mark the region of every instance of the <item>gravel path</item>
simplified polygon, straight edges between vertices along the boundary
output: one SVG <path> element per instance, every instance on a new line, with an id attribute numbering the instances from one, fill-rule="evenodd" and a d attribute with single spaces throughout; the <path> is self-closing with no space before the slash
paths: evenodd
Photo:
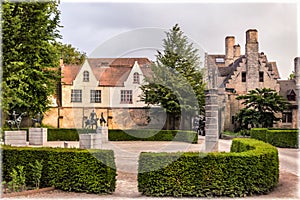
<path id="1" fill-rule="evenodd" d="M 179 199 L 177 198 L 155 198 L 142 196 L 137 190 L 137 175 L 138 157 L 141 152 L 149 151 L 154 152 L 174 152 L 183 151 L 181 152 L 190 151 L 204 151 L 204 137 L 199 136 L 198 144 L 191 144 L 179 142 L 110 142 L 107 144 L 103 145 L 103 149 L 113 149 L 115 153 L 117 172 L 118 173 L 117 180 L 116 191 L 110 195 L 100 195 L 69 192 L 65 192 L 57 190 L 16 197 L 8 199 L 130 199 L 134 198 L 143 199 Z M 288 172 L 285 170 L 281 170 L 279 184 L 275 190 L 267 195 L 258 196 L 243 198 L 244 199 L 280 199 L 284 198 L 295 199 L 299 199 L 300 197 L 298 190 L 299 186 L 299 176 Z M 219 140 L 219 151 L 230 151 L 231 140 Z M 58 146 L 63 145 L 61 142 L 52 143 L 48 146 Z M 70 146 L 77 147 L 78 143 L 69 143 Z M 180 198 L 180 200 L 189 199 L 195 199 L 193 198 Z M 218 198 L 221 199 L 233 199 L 231 198 Z"/>

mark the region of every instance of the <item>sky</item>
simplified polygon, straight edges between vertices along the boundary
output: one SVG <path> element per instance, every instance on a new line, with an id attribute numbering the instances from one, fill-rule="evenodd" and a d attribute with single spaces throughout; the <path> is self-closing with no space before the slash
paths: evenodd
<path id="1" fill-rule="evenodd" d="M 242 55 L 245 51 L 245 42 L 246 32 L 249 28 L 258 30 L 259 52 L 263 52 L 267 55 L 268 61 L 276 61 L 281 78 L 285 80 L 294 69 L 294 58 L 299 56 L 299 39 L 298 41 L 299 23 L 298 19 L 300 9 L 296 1 L 287 1 L 288 3 L 267 1 L 263 3 L 254 2 L 230 3 L 217 2 L 211 3 L 199 1 L 190 1 L 186 3 L 182 1 L 163 1 L 159 3 L 147 1 L 141 3 L 133 1 L 127 1 L 123 3 L 117 1 L 111 2 L 94 0 L 86 2 L 80 1 L 62 1 L 59 6 L 61 13 L 61 25 L 63 26 L 60 30 L 63 43 L 71 44 L 79 50 L 87 53 L 88 57 L 148 57 L 153 60 L 155 60 L 156 51 L 162 49 L 162 41 L 165 37 L 165 32 L 172 28 L 177 23 L 183 32 L 199 51 L 200 56 L 202 61 L 204 61 L 204 53 L 213 54 L 225 54 L 225 36 L 235 36 L 235 44 L 240 44 Z"/>

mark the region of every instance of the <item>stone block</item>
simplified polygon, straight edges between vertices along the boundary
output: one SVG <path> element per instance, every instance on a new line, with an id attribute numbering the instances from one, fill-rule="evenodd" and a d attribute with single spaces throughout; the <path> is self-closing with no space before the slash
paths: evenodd
<path id="1" fill-rule="evenodd" d="M 107 143 L 108 141 L 108 127 L 101 126 L 97 128 L 96 133 L 101 135 L 102 144 L 103 143 Z"/>
<path id="2" fill-rule="evenodd" d="M 102 143 L 102 136 L 101 134 L 93 133 L 90 133 L 86 134 L 80 134 L 79 137 L 79 147 L 83 149 L 101 149 Z"/>
<path id="3" fill-rule="evenodd" d="M 47 128 L 30 128 L 29 131 L 29 144 L 32 145 L 44 145 L 47 141 Z"/>
<path id="4" fill-rule="evenodd" d="M 5 131 L 4 134 L 4 140 L 5 138 L 4 143 L 5 145 L 18 146 L 27 146 L 26 137 L 26 131 Z"/>

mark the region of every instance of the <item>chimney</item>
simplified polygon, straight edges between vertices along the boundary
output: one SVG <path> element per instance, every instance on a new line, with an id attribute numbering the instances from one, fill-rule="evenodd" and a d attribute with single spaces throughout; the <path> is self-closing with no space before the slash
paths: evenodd
<path id="1" fill-rule="evenodd" d="M 300 57 L 296 57 L 294 60 L 294 69 L 296 84 L 300 84 Z"/>
<path id="2" fill-rule="evenodd" d="M 246 56 L 247 56 L 251 54 L 258 54 L 258 33 L 256 29 L 251 29 L 246 32 Z"/>
<path id="3" fill-rule="evenodd" d="M 234 47 L 234 61 L 240 57 L 240 45 L 238 44 L 239 45 L 234 45 L 233 49 Z"/>
<path id="4" fill-rule="evenodd" d="M 233 63 L 234 53 L 234 46 L 235 40 L 234 36 L 227 36 L 225 39 L 225 64 L 226 66 L 232 63 Z"/>

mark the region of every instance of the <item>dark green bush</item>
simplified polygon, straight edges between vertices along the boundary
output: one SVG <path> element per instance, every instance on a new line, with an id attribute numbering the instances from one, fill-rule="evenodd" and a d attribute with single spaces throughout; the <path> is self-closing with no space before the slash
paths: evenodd
<path id="1" fill-rule="evenodd" d="M 14 167 L 18 165 L 21 165 L 25 167 L 27 185 L 34 183 L 33 178 L 31 175 L 31 169 L 29 163 L 34 164 L 36 160 L 40 161 L 43 160 L 43 166 L 41 182 L 41 187 L 54 186 L 59 189 L 67 191 L 94 193 L 100 194 L 101 193 L 111 193 L 115 190 L 116 178 L 116 174 L 113 151 L 109 150 L 86 150 L 72 149 L 50 148 L 30 148 L 24 147 L 20 148 L 16 147 L 3 146 L 2 156 L 3 160 L 2 166 L 3 180 L 10 181 L 9 174 Z"/>
<path id="2" fill-rule="evenodd" d="M 266 134 L 267 136 L 267 142 L 277 147 L 286 148 L 298 148 L 298 130 L 294 130 L 268 130 Z"/>
<path id="3" fill-rule="evenodd" d="M 79 134 L 86 133 L 86 130 L 84 129 L 66 128 L 55 128 L 51 129 L 48 129 L 48 133 L 47 138 L 48 136 L 48 141 L 79 141 Z M 95 130 L 88 130 L 89 133 L 94 133 L 97 131 Z"/>
<path id="4" fill-rule="evenodd" d="M 252 128 L 250 131 L 250 137 L 254 139 L 260 140 L 266 142 L 266 134 L 268 130 L 267 128 Z"/>
<path id="5" fill-rule="evenodd" d="M 213 197 L 220 196 L 241 197 L 256 194 L 263 194 L 269 192 L 277 185 L 279 177 L 279 168 L 278 153 L 276 148 L 270 145 L 257 140 L 236 138 L 232 142 L 231 153 L 147 153 L 141 153 L 139 158 L 138 179 L 138 190 L 143 194 L 149 196 L 174 196 L 179 197 L 183 196 L 200 197 Z"/>
<path id="6" fill-rule="evenodd" d="M 169 130 L 109 130 L 109 136 L 108 136 L 110 141 L 180 141 L 184 142 L 197 143 L 198 139 L 198 134 L 194 131 Z"/>
<path id="7" fill-rule="evenodd" d="M 288 148 L 298 148 L 298 130 L 296 129 L 274 129 L 269 130 L 265 128 L 252 128 L 251 131 L 251 138 L 257 139 L 271 144 L 277 147 Z"/>

